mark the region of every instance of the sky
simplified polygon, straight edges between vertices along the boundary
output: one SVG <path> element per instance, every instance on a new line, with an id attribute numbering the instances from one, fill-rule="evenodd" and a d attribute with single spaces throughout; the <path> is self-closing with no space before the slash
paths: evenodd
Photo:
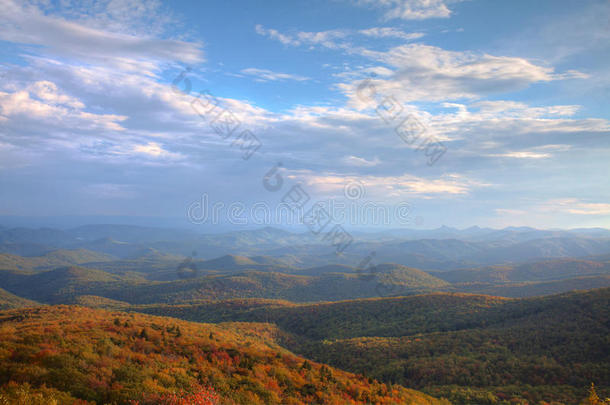
<path id="1" fill-rule="evenodd" d="M 313 212 L 317 205 L 335 222 L 351 227 L 528 226 L 543 228 L 610 227 L 610 1 L 517 0 L 511 1 L 470 0 L 188 1 L 105 0 L 101 1 L 0 0 L 0 216 L 76 216 L 170 218 L 193 224 L 277 225 L 287 221 L 277 209 L 298 206 L 300 214 Z"/>

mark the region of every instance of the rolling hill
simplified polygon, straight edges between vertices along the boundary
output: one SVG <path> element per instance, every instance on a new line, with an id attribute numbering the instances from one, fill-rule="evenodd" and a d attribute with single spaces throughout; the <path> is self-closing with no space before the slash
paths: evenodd
<path id="1" fill-rule="evenodd" d="M 457 270 L 442 272 L 433 272 L 435 276 L 452 283 L 472 283 L 470 282 L 487 283 L 523 282 L 555 280 L 578 277 L 610 274 L 610 262 L 603 262 L 569 258 L 564 259 L 558 259 L 515 265 L 492 266 L 480 268 Z"/>
<path id="2" fill-rule="evenodd" d="M 264 300 L 235 300 L 175 306 L 139 306 L 132 310 L 199 321 L 264 321 L 276 324 L 287 335 L 279 335 L 277 341 L 293 351 L 322 362 L 389 382 L 415 387 L 429 393 L 447 398 L 457 404 L 537 403 L 541 401 L 572 404 L 586 396 L 587 388 L 593 381 L 606 396 L 610 391 L 610 337 L 610 288 L 535 298 L 513 299 L 476 295 L 440 293 L 408 297 L 384 298 L 313 304 L 301 304 Z"/>
<path id="3" fill-rule="evenodd" d="M 120 275 L 83 267 L 71 266 L 34 274 L 26 274 L 18 272 L 4 271 L 0 280 L 0 287 L 20 296 L 51 304 L 66 303 L 74 303 L 76 298 L 81 295 L 93 295 L 136 304 L 168 303 L 207 299 L 252 298 L 266 298 L 285 299 L 298 302 L 335 300 L 370 297 L 385 295 L 411 294 L 448 286 L 446 282 L 421 271 L 400 266 L 388 264 L 377 266 L 376 271 L 369 274 L 360 274 L 330 273 L 319 276 L 306 276 L 269 272 L 254 271 L 165 282 L 147 280 L 135 274 Z"/>
<path id="4" fill-rule="evenodd" d="M 159 305 L 133 306 L 131 310 L 158 315 L 175 317 L 192 321 L 205 322 L 248 321 L 274 323 L 287 332 L 310 339 L 328 339 L 349 338 L 363 336 L 400 336 L 418 333 L 452 330 L 467 325 L 471 327 L 483 327 L 500 319 L 505 319 L 507 312 L 497 309 L 510 300 L 504 298 L 479 295 L 435 293 L 431 294 L 391 298 L 377 298 L 309 304 L 298 304 L 288 301 L 252 299 L 235 299 L 223 301 L 210 301 L 187 305 Z"/>
<path id="5" fill-rule="evenodd" d="M 97 295 L 104 296 L 114 291 L 122 291 L 126 293 L 141 280 L 122 277 L 101 271 L 77 266 L 67 266 L 48 271 L 30 274 L 12 271 L 0 271 L 0 287 L 5 289 L 21 297 L 32 299 L 42 303 L 52 304 L 61 303 L 73 303 L 79 295 Z"/>
<path id="6" fill-rule="evenodd" d="M 493 295 L 515 298 L 520 298 L 540 296 L 556 294 L 577 290 L 586 290 L 610 287 L 610 275 L 599 275 L 601 276 L 578 277 L 548 281 L 533 282 L 495 283 L 471 283 L 453 284 L 453 289 L 469 293 Z"/>
<path id="7" fill-rule="evenodd" d="M 90 262 L 108 262 L 116 259 L 115 257 L 105 254 L 82 249 L 72 250 L 60 249 L 47 252 L 43 255 L 26 257 L 10 254 L 4 254 L 0 253 L 0 270 L 21 270 L 25 271 L 42 270 L 47 270 L 63 266 L 79 265 Z"/>
<path id="8" fill-rule="evenodd" d="M 164 404 L 177 397 L 178 403 L 233 404 L 389 404 L 440 405 L 449 403 L 400 386 L 380 383 L 361 375 L 353 375 L 297 356 L 273 343 L 273 336 L 278 333 L 273 326 L 264 324 L 225 324 L 215 325 L 191 323 L 174 319 L 65 306 L 58 306 L 0 312 L 0 400 L 16 403 L 17 399 L 31 405 L 35 397 L 43 403 L 73 404 Z"/>
<path id="9" fill-rule="evenodd" d="M 34 301 L 29 300 L 19 297 L 4 290 L 0 288 L 0 310 L 29 307 L 35 306 L 39 306 L 40 304 Z"/>

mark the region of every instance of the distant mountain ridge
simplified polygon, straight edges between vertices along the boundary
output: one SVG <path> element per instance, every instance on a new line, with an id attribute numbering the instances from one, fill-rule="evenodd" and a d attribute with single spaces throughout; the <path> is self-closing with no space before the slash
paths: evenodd
<path id="1" fill-rule="evenodd" d="M 48 271 L 30 274 L 13 271 L 0 271 L 0 287 L 20 296 L 51 304 L 73 303 L 82 295 L 92 295 L 137 304 L 165 302 L 176 302 L 206 299 L 224 299 L 237 297 L 286 299 L 296 301 L 338 300 L 342 299 L 378 296 L 386 292 L 393 295 L 414 293 L 448 287 L 448 283 L 427 273 L 395 264 L 378 265 L 379 270 L 366 275 L 355 273 L 329 273 L 316 276 L 310 276 L 253 270 L 229 272 L 225 274 L 213 275 L 196 278 L 163 282 L 147 280 L 138 275 L 128 273 L 120 275 L 80 266 L 63 267 Z"/>
<path id="2" fill-rule="evenodd" d="M 88 225 L 66 230 L 18 228 L 0 228 L 0 252 L 19 254 L 38 255 L 57 249 L 86 249 L 123 258 L 129 258 L 146 249 L 153 248 L 163 253 L 190 257 L 194 251 L 199 260 L 213 259 L 223 255 L 254 256 L 271 256 L 291 266 L 300 267 L 314 267 L 331 263 L 355 265 L 368 253 L 376 252 L 378 262 L 391 262 L 424 269 L 445 270 L 471 266 L 560 257 L 579 257 L 610 254 L 610 231 L 601 228 L 566 230 L 539 230 L 531 228 L 506 228 L 500 230 L 476 227 L 460 230 L 448 227 L 431 230 L 392 230 L 372 233 L 354 232 L 354 247 L 341 258 L 333 257 L 333 247 L 308 232 L 294 233 L 269 227 L 256 230 L 247 230 L 213 234 L 202 234 L 187 230 L 144 227 L 121 225 Z"/>
<path id="3" fill-rule="evenodd" d="M 447 271 L 428 271 L 393 263 L 378 264 L 370 263 L 362 269 L 342 264 L 298 268 L 285 264 L 282 260 L 267 256 L 251 256 L 225 255 L 209 261 L 163 253 L 152 247 L 136 251 L 134 258 L 118 259 L 108 255 L 84 250 L 59 250 L 37 257 L 22 257 L 0 253 L 0 287 L 19 296 L 47 303 L 72 303 L 81 295 L 91 295 L 134 303 L 174 302 L 204 299 L 251 298 L 285 299 L 299 301 L 336 300 L 372 297 L 405 295 L 429 291 L 445 291 L 479 293 L 511 297 L 533 296 L 563 292 L 575 288 L 585 289 L 610 286 L 610 261 L 604 261 L 606 256 L 598 256 L 597 261 L 568 258 L 518 264 L 506 264 Z"/>

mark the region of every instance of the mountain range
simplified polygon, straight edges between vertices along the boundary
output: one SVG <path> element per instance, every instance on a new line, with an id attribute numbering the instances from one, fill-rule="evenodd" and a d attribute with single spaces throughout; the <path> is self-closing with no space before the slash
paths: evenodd
<path id="1" fill-rule="evenodd" d="M 209 403 L 352 403 L 494 405 L 529 404 L 575 404 L 587 395 L 587 387 L 594 382 L 600 395 L 610 394 L 610 360 L 606 349 L 610 343 L 610 238 L 605 230 L 539 230 L 524 228 L 458 230 L 446 227 L 428 231 L 397 230 L 380 233 L 355 233 L 352 247 L 340 256 L 316 236 L 269 228 L 209 235 L 184 230 L 107 225 L 92 225 L 67 230 L 0 227 L 0 400 L 9 403 L 122 403 L 159 404 L 174 400 L 189 404 L 206 397 Z"/>

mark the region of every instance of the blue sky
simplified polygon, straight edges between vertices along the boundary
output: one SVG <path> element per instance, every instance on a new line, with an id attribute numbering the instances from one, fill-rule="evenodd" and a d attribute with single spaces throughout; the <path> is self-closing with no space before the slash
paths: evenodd
<path id="1" fill-rule="evenodd" d="M 0 1 L 0 215 L 39 216 L 82 215 L 164 217 L 186 221 L 186 209 L 205 194 L 212 202 L 278 205 L 292 186 L 299 184 L 315 200 L 372 205 L 388 209 L 409 205 L 409 221 L 392 220 L 378 226 L 399 227 L 471 226 L 610 227 L 610 113 L 610 2 L 598 1 L 370 0 L 227 2 L 115 0 L 95 1 Z M 278 193 L 264 188 L 262 179 L 276 163 L 285 185 Z M 219 106 L 200 117 L 191 104 L 203 90 Z M 233 134 L 219 137 L 218 112 L 226 112 L 240 124 Z M 255 150 L 242 138 L 243 131 L 254 135 L 261 146 L 246 160 L 244 155 Z M 358 201 L 345 194 L 350 188 L 359 190 Z"/>

